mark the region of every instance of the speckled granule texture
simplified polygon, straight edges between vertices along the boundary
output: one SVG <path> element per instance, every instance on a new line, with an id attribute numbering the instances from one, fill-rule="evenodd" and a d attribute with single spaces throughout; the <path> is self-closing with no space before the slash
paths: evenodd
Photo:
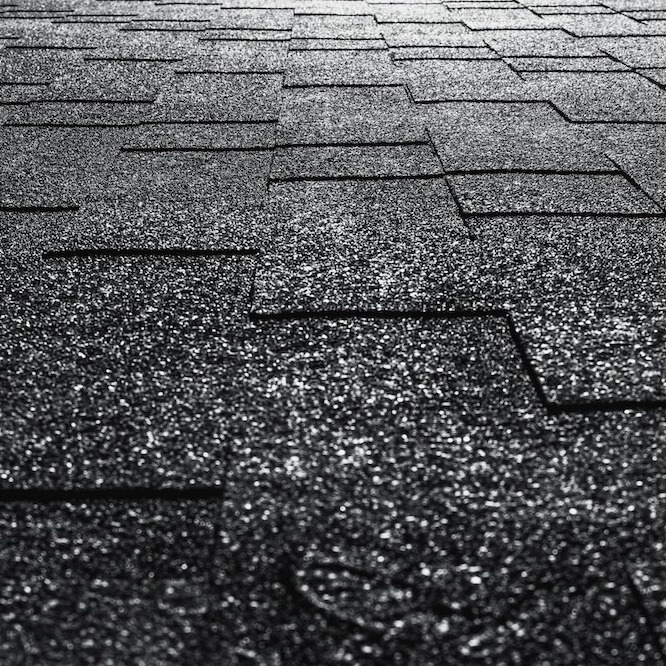
<path id="1" fill-rule="evenodd" d="M 221 666 L 665 666 L 666 658 L 666 4 L 657 0 L 224 0 L 220 2 L 131 0 L 0 0 L 0 661 L 1 665 Z"/>

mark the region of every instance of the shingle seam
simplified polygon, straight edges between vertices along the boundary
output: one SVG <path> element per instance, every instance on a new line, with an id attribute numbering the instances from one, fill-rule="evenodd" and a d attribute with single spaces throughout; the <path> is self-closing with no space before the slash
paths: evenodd
<path id="1" fill-rule="evenodd" d="M 374 142 L 370 141 L 367 142 L 359 141 L 320 142 L 298 143 L 277 143 L 275 146 L 276 149 L 290 149 L 313 148 L 324 148 L 347 147 L 351 148 L 358 147 L 389 147 L 412 146 L 424 146 L 431 145 L 430 141 L 423 140 L 419 141 L 378 141 Z"/>
<path id="2" fill-rule="evenodd" d="M 643 188 L 639 182 L 625 170 L 606 152 L 605 156 L 622 174 L 631 185 L 641 193 L 666 215 L 666 212 L 661 204 Z"/>
<path id="3" fill-rule="evenodd" d="M 116 99 L 94 98 L 73 98 L 32 100 L 26 103 L 27 105 L 66 104 L 88 104 L 111 105 L 142 105 L 154 103 L 157 98 L 152 96 L 152 98 L 136 99 Z"/>
<path id="4" fill-rule="evenodd" d="M 152 58 L 146 57 L 114 57 L 94 56 L 92 57 L 84 57 L 83 60 L 87 62 L 160 62 L 169 63 L 182 62 L 184 58 L 176 58 L 156 57 Z"/>
<path id="5" fill-rule="evenodd" d="M 395 88 L 404 87 L 404 84 L 400 83 L 338 83 L 314 83 L 312 84 L 286 84 L 282 87 L 285 89 L 306 89 L 329 88 Z"/>
<path id="6" fill-rule="evenodd" d="M 89 51 L 96 50 L 97 47 L 87 46 L 69 46 L 47 45 L 8 45 L 4 47 L 7 50 L 43 51 L 51 50 L 64 51 Z"/>
<path id="7" fill-rule="evenodd" d="M 49 128 L 120 128 L 150 126 L 191 125 L 203 126 L 236 125 L 275 124 L 279 121 L 277 119 L 255 120 L 230 120 L 212 121 L 203 121 L 191 120 L 179 121 L 175 120 L 165 121 L 130 121 L 123 123 L 103 123 L 92 121 L 88 123 L 58 122 L 47 122 L 33 123 L 11 122 L 5 123 L 3 127 L 29 127 L 36 128 L 40 127 Z"/>
<path id="8" fill-rule="evenodd" d="M 580 176 L 597 175 L 622 176 L 626 177 L 626 175 L 620 168 L 612 169 L 591 169 L 587 170 L 565 169 L 530 169 L 508 168 L 498 168 L 496 169 L 445 169 L 444 172 L 446 176 L 470 175 L 492 175 L 496 174 L 515 175 L 537 175 Z"/>
<path id="9" fill-rule="evenodd" d="M 269 185 L 276 183 L 317 182 L 335 182 L 358 181 L 373 181 L 377 182 L 384 181 L 412 180 L 435 179 L 440 179 L 445 176 L 440 172 L 431 174 L 378 175 L 348 175 L 297 176 L 271 177 L 268 179 Z"/>
<path id="10" fill-rule="evenodd" d="M 44 206 L 22 206 L 0 205 L 0 212 L 7 213 L 46 213 L 69 212 L 75 212 L 79 210 L 80 206 L 76 205 Z"/>
<path id="11" fill-rule="evenodd" d="M 13 503 L 18 502 L 44 504 L 48 503 L 102 501 L 141 501 L 152 500 L 175 501 L 190 501 L 216 499 L 224 498 L 225 489 L 224 485 L 190 486 L 181 488 L 173 487 L 158 488 L 140 487 L 106 487 L 73 489 L 39 488 L 0 488 L 0 503 Z"/>
<path id="12" fill-rule="evenodd" d="M 375 48 L 371 47 L 356 47 L 328 48 L 324 47 L 304 48 L 290 48 L 288 52 L 292 53 L 317 52 L 342 53 L 340 52 L 377 51 L 383 51 L 387 50 L 384 46 Z"/>
<path id="13" fill-rule="evenodd" d="M 187 145 L 166 147 L 158 146 L 151 147 L 149 146 L 123 146 L 118 151 L 122 153 L 244 153 L 269 152 L 273 150 L 273 146 L 260 145 L 252 146 L 225 146 L 215 147 Z"/>
<path id="14" fill-rule="evenodd" d="M 619 212 L 597 211 L 544 211 L 540 210 L 520 211 L 499 211 L 461 211 L 461 215 L 464 219 L 477 218 L 484 218 L 488 219 L 497 218 L 528 218 L 536 216 L 549 219 L 558 218 L 596 218 L 600 217 L 618 219 L 666 219 L 666 213 L 662 212 Z"/>
<path id="15" fill-rule="evenodd" d="M 214 75 L 218 74 L 230 76 L 284 76 L 284 70 L 234 70 L 212 69 L 183 69 L 179 70 L 175 70 L 173 75 Z"/>

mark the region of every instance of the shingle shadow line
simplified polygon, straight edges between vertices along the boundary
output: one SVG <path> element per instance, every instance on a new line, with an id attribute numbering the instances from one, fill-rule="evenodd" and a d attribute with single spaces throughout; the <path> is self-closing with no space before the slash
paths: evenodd
<path id="1" fill-rule="evenodd" d="M 405 86 L 401 83 L 314 83 L 312 84 L 287 84 L 282 87 L 286 89 L 305 89 L 328 88 L 397 88 Z"/>
<path id="2" fill-rule="evenodd" d="M 536 59 L 555 60 L 581 60 L 590 59 L 595 60 L 603 59 L 607 57 L 626 66 L 628 66 L 618 59 L 613 57 L 608 53 L 600 49 L 598 50 L 605 55 L 592 55 L 586 54 L 569 56 L 536 54 L 537 55 L 506 55 L 505 57 L 517 60 L 528 59 L 532 60 Z M 492 48 L 489 44 L 488 48 Z"/>
<path id="3" fill-rule="evenodd" d="M 552 68 L 542 69 L 516 69 L 508 63 L 506 63 L 516 74 L 533 73 L 541 74 L 546 73 L 593 73 L 606 74 L 610 73 L 617 74 L 632 74 L 634 72 L 625 68 L 623 69 L 613 69 L 609 68 L 605 69 L 602 68 L 598 69 Z"/>
<path id="4" fill-rule="evenodd" d="M 216 2 L 212 3 L 200 3 L 206 6 L 214 6 L 219 7 L 221 12 L 238 9 L 243 10 L 255 10 L 274 11 L 293 12 L 295 7 L 286 5 L 266 7 L 262 7 L 255 5 L 249 5 L 230 6 L 222 2 Z"/>
<path id="5" fill-rule="evenodd" d="M 597 400 L 586 402 L 564 402 L 562 403 L 548 402 L 544 405 L 548 412 L 553 415 L 568 414 L 584 414 L 606 412 L 633 411 L 649 411 L 658 410 L 666 408 L 666 399 L 647 399 L 643 400 L 625 399 L 610 399 L 606 400 Z"/>
<path id="6" fill-rule="evenodd" d="M 430 141 L 422 140 L 418 141 L 380 141 L 374 142 L 352 141 L 326 142 L 318 143 L 314 142 L 304 143 L 276 143 L 274 148 L 287 149 L 312 148 L 361 147 L 389 147 L 412 146 L 421 146 L 430 145 Z"/>
<path id="7" fill-rule="evenodd" d="M 333 42 L 340 41 L 340 38 L 336 37 L 314 36 L 302 37 L 304 36 L 298 36 L 296 37 L 292 36 L 291 41 L 305 41 L 309 40 L 324 41 L 331 41 Z M 346 41 L 383 41 L 382 36 L 376 37 L 364 37 L 342 38 Z"/>
<path id="8" fill-rule="evenodd" d="M 371 52 L 385 51 L 388 49 L 384 46 L 375 48 L 371 47 L 354 47 L 332 48 L 323 47 L 305 48 L 289 48 L 289 53 L 315 52 L 331 52 L 335 53 L 342 52 L 358 52 L 356 51 Z"/>
<path id="9" fill-rule="evenodd" d="M 666 215 L 663 207 L 653 196 L 649 194 L 633 176 L 625 170 L 606 152 L 605 156 L 618 170 L 631 185 L 640 192 Z"/>
<path id="10" fill-rule="evenodd" d="M 268 179 L 269 187 L 273 184 L 284 183 L 311 182 L 336 182 L 359 181 L 368 181 L 373 182 L 407 180 L 439 179 L 444 177 L 444 173 L 434 173 L 432 174 L 415 174 L 393 175 L 360 175 L 302 176 L 272 177 Z"/>
<path id="11" fill-rule="evenodd" d="M 252 257 L 257 256 L 258 250 L 253 248 L 241 249 L 198 249 L 177 247 L 160 249 L 156 248 L 148 248 L 133 247 L 129 248 L 84 248 L 46 251 L 41 254 L 44 261 L 59 259 L 85 259 L 123 257 Z"/>
<path id="12" fill-rule="evenodd" d="M 168 121 L 138 121 L 122 123 L 103 123 L 93 122 L 89 123 L 55 122 L 26 123 L 18 122 L 5 123 L 3 127 L 48 128 L 119 128 L 151 126 L 190 125 L 200 126 L 239 125 L 254 125 L 275 124 L 279 123 L 277 119 L 270 119 L 268 120 L 238 120 L 204 121 L 190 120 L 180 121 L 176 120 Z"/>
<path id="13" fill-rule="evenodd" d="M 176 58 L 156 57 L 152 58 L 144 57 L 116 57 L 94 56 L 92 57 L 84 57 L 82 60 L 96 62 L 94 61 L 109 62 L 162 62 L 167 63 L 182 62 L 185 58 Z"/>
<path id="14" fill-rule="evenodd" d="M 561 11 L 556 12 L 547 13 L 539 14 L 535 14 L 541 18 L 547 18 L 563 16 L 572 17 L 595 17 L 601 15 L 610 15 L 611 12 L 583 12 Z M 621 15 L 621 12 L 612 12 L 612 13 L 617 15 Z"/>
<path id="15" fill-rule="evenodd" d="M 182 19 L 169 19 L 165 18 L 155 19 L 140 18 L 140 15 L 136 14 L 134 16 L 139 18 L 133 18 L 131 22 L 136 23 L 147 24 L 152 23 L 161 24 L 178 23 L 176 24 L 185 23 L 204 23 L 206 24 L 211 23 L 212 19 L 198 19 L 194 18 Z"/>
<path id="16" fill-rule="evenodd" d="M 353 13 L 353 14 L 341 12 L 328 12 L 324 13 L 318 12 L 295 12 L 293 16 L 312 16 L 316 17 L 323 16 L 350 17 L 356 18 L 357 17 L 362 17 L 375 18 L 375 15 L 371 13 L 359 14 L 361 13 Z"/>
<path id="17" fill-rule="evenodd" d="M 163 146 L 124 146 L 119 149 L 119 153 L 244 153 L 269 152 L 273 150 L 273 146 L 258 145 L 256 146 L 222 146 L 218 147 L 187 145 L 162 147 Z"/>
<path id="18" fill-rule="evenodd" d="M 126 27 L 128 28 L 119 28 L 118 32 L 147 33 L 200 33 L 205 32 L 206 28 L 160 28 L 156 27 L 152 28 L 151 27 L 145 28 L 142 27 L 138 28 Z"/>
<path id="19" fill-rule="evenodd" d="M 291 40 L 289 37 L 281 38 L 264 38 L 232 37 L 213 37 L 211 38 L 199 38 L 199 42 L 242 42 L 275 43 L 287 43 Z"/>
<path id="20" fill-rule="evenodd" d="M 459 20 L 443 21 L 412 20 L 404 21 L 406 20 L 383 20 L 375 19 L 379 25 L 461 25 L 468 28 L 464 22 Z"/>
<path id="21" fill-rule="evenodd" d="M 48 45 L 12 45 L 14 44 L 3 47 L 8 50 L 23 50 L 44 51 L 48 50 L 67 51 L 83 51 L 94 50 L 98 47 L 88 46 L 78 46 L 74 47 L 70 46 Z"/>
<path id="22" fill-rule="evenodd" d="M 502 309 L 494 309 L 460 309 L 447 311 L 426 309 L 420 310 L 415 309 L 407 310 L 377 309 L 341 309 L 319 310 L 299 310 L 283 311 L 272 313 L 261 313 L 250 310 L 249 316 L 250 320 L 259 322 L 278 321 L 296 321 L 314 319 L 322 319 L 335 321 L 353 319 L 389 320 L 408 319 L 421 319 L 428 320 L 437 319 L 446 320 L 476 318 L 506 317 L 506 311 Z"/>
<path id="23" fill-rule="evenodd" d="M 74 20 L 68 20 L 56 20 L 52 21 L 52 24 L 57 25 L 124 25 L 129 23 L 129 21 L 121 19 L 117 20 L 110 19 L 92 20 L 94 19 Z"/>
<path id="24" fill-rule="evenodd" d="M 230 6 L 223 2 L 213 2 L 211 3 L 203 3 L 209 6 L 216 6 L 220 7 L 220 12 L 241 10 L 246 11 L 258 11 L 256 10 L 271 12 L 289 12 L 293 14 L 295 8 L 291 7 L 260 7 L 251 4 Z"/>
<path id="25" fill-rule="evenodd" d="M 662 212 L 610 212 L 588 211 L 564 212 L 542 211 L 537 210 L 531 211 L 501 211 L 483 211 L 479 212 L 461 211 L 461 215 L 463 219 L 476 218 L 483 218 L 487 219 L 498 218 L 528 218 L 537 216 L 543 218 L 598 218 L 602 217 L 616 219 L 662 219 L 666 218 L 666 213 Z"/>
<path id="26" fill-rule="evenodd" d="M 401 44 L 397 46 L 391 46 L 391 50 L 412 49 L 416 48 L 429 49 L 433 49 L 449 50 L 453 49 L 457 50 L 462 49 L 471 49 L 482 50 L 488 48 L 490 48 L 484 40 L 487 46 L 473 45 L 434 45 L 412 44 Z"/>
<path id="27" fill-rule="evenodd" d="M 94 98 L 75 98 L 34 100 L 27 102 L 28 105 L 65 104 L 82 104 L 135 105 L 140 105 L 151 104 L 155 102 L 156 97 L 151 98 L 137 99 L 116 99 Z"/>
<path id="28" fill-rule="evenodd" d="M 216 120 L 212 121 L 208 120 L 178 120 L 156 121 L 138 121 L 133 124 L 143 126 L 191 125 L 204 126 L 209 125 L 213 126 L 224 125 L 252 125 L 275 124 L 279 122 L 278 118 L 273 119 L 247 120 Z"/>
<path id="29" fill-rule="evenodd" d="M 139 126 L 141 123 L 128 122 L 126 123 L 103 123 L 95 122 L 85 123 L 63 122 L 40 122 L 36 123 L 24 122 L 9 122 L 4 124 L 4 127 L 41 128 L 94 128 L 109 129 L 133 127 Z"/>
<path id="30" fill-rule="evenodd" d="M 65 14 L 72 11 L 71 7 L 70 9 L 19 9 L 18 12 L 24 14 L 42 14 L 50 16 L 52 14 Z M 13 4 L 15 5 L 5 5 L 8 7 L 14 6 L 15 7 L 20 7 L 20 5 Z"/>
<path id="31" fill-rule="evenodd" d="M 627 35 L 626 33 L 608 34 L 604 33 L 592 34 L 578 35 L 574 33 L 569 33 L 574 37 L 580 39 L 609 38 L 609 39 L 618 38 L 636 37 L 640 37 L 641 39 L 651 37 L 651 38 L 660 37 L 666 37 L 666 33 L 655 33 L 632 35 Z"/>
<path id="32" fill-rule="evenodd" d="M 252 75 L 271 76 L 284 76 L 284 70 L 240 70 L 206 69 L 183 69 L 181 70 L 176 70 L 172 73 L 175 75 L 196 75 L 200 74 L 207 75 L 215 75 L 219 74 L 233 76 L 248 76 Z"/>
<path id="33" fill-rule="evenodd" d="M 38 82 L 30 81 L 32 82 L 20 81 L 0 81 L 0 87 L 5 86 L 25 86 L 29 87 L 34 86 L 49 86 L 51 82 L 42 81 Z"/>
<path id="34" fill-rule="evenodd" d="M 650 120 L 640 120 L 636 119 L 624 120 L 576 120 L 570 119 L 560 113 L 569 123 L 580 125 L 626 125 L 649 126 L 659 127 L 665 125 L 666 125 L 666 119 L 662 121 Z"/>
<path id="35" fill-rule="evenodd" d="M 566 176 L 607 175 L 618 175 L 627 176 L 620 168 L 612 169 L 592 169 L 588 170 L 562 169 L 529 169 L 507 168 L 498 168 L 496 169 L 444 169 L 446 176 L 471 175 L 492 175 L 496 174 L 515 175 L 527 174 L 528 175 L 562 175 Z"/>
<path id="36" fill-rule="evenodd" d="M 79 205 L 40 206 L 24 206 L 0 205 L 0 212 L 7 213 L 47 213 L 70 212 L 75 212 L 81 209 Z"/>
<path id="37" fill-rule="evenodd" d="M 175 501 L 190 501 L 216 499 L 222 499 L 225 489 L 223 485 L 213 486 L 190 486 L 181 488 L 171 487 L 160 488 L 130 487 L 84 488 L 77 489 L 35 488 L 8 488 L 0 489 L 0 503 L 13 503 L 17 502 L 43 504 L 64 502 L 113 501 L 141 501 L 152 500 Z"/>
<path id="38" fill-rule="evenodd" d="M 207 28 L 207 31 L 216 32 L 274 32 L 291 33 L 291 28 L 283 28 L 263 27 L 253 28 L 233 26 L 226 27 L 222 27 L 218 25 L 218 26 Z"/>
<path id="39" fill-rule="evenodd" d="M 99 13 L 76 13 L 68 13 L 67 16 L 73 18 L 81 17 L 86 18 L 128 18 L 132 19 L 141 15 L 137 13 L 116 14 L 108 13 L 109 14 Z"/>
<path id="40" fill-rule="evenodd" d="M 632 72 L 637 74 L 651 83 L 662 89 L 666 89 L 666 84 L 662 83 L 659 81 L 644 73 L 644 71 L 632 70 Z"/>
<path id="41" fill-rule="evenodd" d="M 577 35 L 571 31 L 562 27 L 545 27 L 541 28 L 527 27 L 506 27 L 499 28 L 498 30 L 510 32 L 551 32 L 555 31 L 564 33 L 571 37 L 580 38 L 581 36 Z M 487 28 L 473 28 L 463 22 L 466 28 L 473 32 L 487 32 Z"/>
<path id="42" fill-rule="evenodd" d="M 478 58 L 470 56 L 457 56 L 453 57 L 431 56 L 424 56 L 408 57 L 410 56 L 397 57 L 393 54 L 393 60 L 397 62 L 428 61 L 437 61 L 454 62 L 461 61 L 466 62 L 470 61 L 479 62 L 487 62 L 500 60 L 504 59 L 498 57 Z"/>

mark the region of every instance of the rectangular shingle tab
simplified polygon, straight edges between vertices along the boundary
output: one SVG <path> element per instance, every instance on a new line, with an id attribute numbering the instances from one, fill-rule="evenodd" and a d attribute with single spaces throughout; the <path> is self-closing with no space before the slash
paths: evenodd
<path id="1" fill-rule="evenodd" d="M 186 486 L 195 478 L 201 483 L 221 483 L 224 435 L 213 412 L 223 404 L 224 360 L 228 347 L 227 338 L 237 318 L 235 293 L 244 268 L 249 273 L 248 259 L 210 256 L 177 257 L 143 256 L 90 255 L 50 259 L 36 269 L 21 263 L 3 275 L 3 284 L 20 283 L 5 300 L 5 307 L 12 309 L 12 318 L 4 318 L 0 355 L 3 360 L 3 434 L 11 444 L 3 448 L 4 487 Z M 20 320 L 31 328 L 30 340 L 13 323 Z M 33 465 L 23 465 L 25 459 L 33 459 Z M 44 450 L 45 436 L 51 445 Z"/>
<path id="2" fill-rule="evenodd" d="M 314 146 L 310 147 L 278 148 L 271 170 L 271 180 L 284 180 L 334 178 L 367 178 L 412 177 L 442 175 L 441 164 L 428 144 L 404 145 L 372 145 L 333 147 Z"/>
<path id="3" fill-rule="evenodd" d="M 663 215 L 663 211 L 621 174 L 596 175 L 584 174 L 566 175 L 550 174 L 517 173 L 501 174 L 479 174 L 452 176 L 451 181 L 463 211 L 469 214 L 531 214 L 642 215 Z"/>

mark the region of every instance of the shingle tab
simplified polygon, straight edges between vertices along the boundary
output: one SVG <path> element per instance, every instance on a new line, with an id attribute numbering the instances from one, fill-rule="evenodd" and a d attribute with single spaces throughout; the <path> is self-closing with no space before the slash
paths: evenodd
<path id="1" fill-rule="evenodd" d="M 597 175 L 581 174 L 571 175 L 521 173 L 505 174 L 477 174 L 451 177 L 451 181 L 463 211 L 468 214 L 549 214 L 624 215 L 628 216 L 645 214 L 659 216 L 664 212 L 621 174 Z"/>
<path id="2" fill-rule="evenodd" d="M 333 147 L 308 147 L 278 148 L 271 169 L 271 177 L 273 181 L 309 179 L 414 177 L 442 175 L 441 165 L 431 146 L 426 144 L 414 145 L 405 144 L 401 145 L 373 145 Z"/>
<path id="3" fill-rule="evenodd" d="M 144 257 L 99 256 L 52 259 L 36 269 L 27 262 L 7 267 L 3 275 L 4 307 L 13 314 L 3 319 L 0 353 L 3 368 L 2 429 L 7 446 L 2 448 L 3 487 L 186 486 L 196 479 L 201 484 L 221 483 L 225 434 L 214 412 L 223 406 L 224 384 L 229 380 L 224 366 L 237 303 L 235 295 L 249 269 L 248 260 L 219 257 Z"/>

